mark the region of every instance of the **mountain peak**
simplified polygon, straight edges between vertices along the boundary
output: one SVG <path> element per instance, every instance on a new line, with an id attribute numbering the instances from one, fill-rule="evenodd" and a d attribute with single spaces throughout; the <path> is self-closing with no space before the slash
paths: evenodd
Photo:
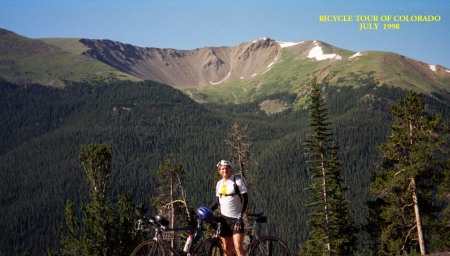
<path id="1" fill-rule="evenodd" d="M 276 90 L 290 90 L 302 85 L 312 76 L 316 76 L 320 79 L 326 76 L 333 76 L 331 82 L 352 85 L 349 81 L 361 76 L 371 76 L 379 82 L 405 88 L 415 88 L 427 93 L 438 90 L 449 91 L 450 70 L 438 65 L 430 65 L 393 53 L 374 51 L 355 52 L 335 47 L 320 41 L 301 41 L 287 42 L 265 37 L 231 47 L 227 46 L 198 48 L 193 50 L 180 50 L 169 48 L 140 47 L 111 40 L 75 39 L 54 40 L 50 39 L 30 39 L 0 28 L 0 57 L 1 69 L 5 71 L 1 75 L 5 80 L 23 83 L 36 82 L 54 86 L 53 80 L 59 82 L 58 86 L 63 86 L 65 81 L 93 80 L 98 79 L 151 80 L 181 88 L 202 86 L 211 91 L 210 86 L 230 86 L 241 90 L 233 98 L 234 103 L 238 97 L 245 97 L 245 91 L 254 94 L 268 92 L 260 89 L 265 86 L 276 86 Z"/>
<path id="2" fill-rule="evenodd" d="M 265 71 L 270 63 L 274 62 L 280 53 L 280 48 L 278 42 L 272 39 L 266 37 L 247 43 L 243 43 L 234 47 L 212 47 L 198 48 L 194 50 L 181 50 L 137 47 L 107 40 L 95 40 L 83 39 L 79 41 L 90 49 L 86 51 L 83 54 L 100 61 L 121 71 L 135 76 L 145 80 L 152 80 L 171 85 L 175 87 L 182 87 L 204 85 L 216 85 L 230 81 L 238 81 L 250 78 Z"/>

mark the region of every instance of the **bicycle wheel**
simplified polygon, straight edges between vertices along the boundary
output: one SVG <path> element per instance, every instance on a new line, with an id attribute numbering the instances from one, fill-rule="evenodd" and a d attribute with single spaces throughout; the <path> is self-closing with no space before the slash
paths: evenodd
<path id="1" fill-rule="evenodd" d="M 218 238 L 208 238 L 204 240 L 194 248 L 193 255 L 198 256 L 225 256 L 221 242 Z"/>
<path id="2" fill-rule="evenodd" d="M 165 256 L 166 254 L 162 245 L 157 242 L 158 241 L 152 240 L 147 240 L 142 243 L 138 245 L 132 253 L 131 256 Z"/>
<path id="3" fill-rule="evenodd" d="M 290 256 L 290 252 L 286 244 L 280 239 L 276 237 L 268 236 L 263 236 L 265 237 L 260 237 L 258 240 L 254 241 L 251 247 L 249 255 L 252 256 L 281 256 L 285 255 Z"/>

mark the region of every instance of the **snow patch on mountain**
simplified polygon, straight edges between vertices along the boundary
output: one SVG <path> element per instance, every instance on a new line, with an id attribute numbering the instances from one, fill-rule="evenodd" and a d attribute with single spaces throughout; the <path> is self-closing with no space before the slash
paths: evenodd
<path id="1" fill-rule="evenodd" d="M 279 47 L 283 48 L 294 46 L 302 43 L 305 41 L 297 42 L 287 42 L 277 41 L 277 43 L 281 46 Z"/>
<path id="2" fill-rule="evenodd" d="M 210 81 L 208 82 L 213 85 L 217 85 L 221 83 L 230 77 L 231 73 L 230 71 L 227 76 L 218 82 L 214 82 Z"/>
<path id="3" fill-rule="evenodd" d="M 267 67 L 267 69 L 271 69 L 270 68 L 274 63 L 275 65 L 276 58 L 274 61 L 270 63 Z"/>
<path id="4" fill-rule="evenodd" d="M 436 72 L 436 65 L 429 65 L 429 68 L 434 72 Z"/>
<path id="5" fill-rule="evenodd" d="M 267 66 L 265 71 L 262 73 L 264 74 L 270 70 L 273 65 L 277 62 L 278 58 L 276 56 L 275 59 L 272 61 L 274 62 L 272 62 Z"/>
<path id="6" fill-rule="evenodd" d="M 341 60 L 342 58 L 340 55 L 336 54 L 324 54 L 322 48 L 318 45 L 316 41 L 313 42 L 315 42 L 315 46 L 311 49 L 307 57 L 313 59 L 317 59 L 315 60 L 319 61 L 327 59 L 332 59 Z"/>
<path id="7" fill-rule="evenodd" d="M 361 52 L 358 52 L 349 57 L 349 59 L 352 59 L 363 55 L 362 54 Z"/>

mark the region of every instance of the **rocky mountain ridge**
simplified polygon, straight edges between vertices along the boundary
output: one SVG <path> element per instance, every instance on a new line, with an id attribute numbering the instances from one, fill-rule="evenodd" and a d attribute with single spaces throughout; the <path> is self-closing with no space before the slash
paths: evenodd
<path id="1" fill-rule="evenodd" d="M 263 72 L 268 65 L 278 58 L 281 52 L 281 46 L 275 41 L 268 38 L 264 38 L 250 43 L 243 43 L 235 47 L 208 47 L 191 50 L 162 49 L 158 48 L 143 48 L 108 40 L 93 40 L 83 39 L 79 41 L 89 48 L 84 54 L 107 64 L 123 72 L 131 74 L 144 80 L 152 80 L 178 87 L 182 87 L 202 85 L 216 85 L 228 79 L 233 80 L 248 78 L 255 74 Z"/>
<path id="2" fill-rule="evenodd" d="M 340 48 L 318 41 L 283 42 L 268 38 L 261 38 L 252 42 L 246 42 L 235 46 L 207 47 L 190 50 L 181 50 L 166 48 L 141 47 L 110 40 L 78 39 L 30 39 L 0 28 L 0 78 L 21 84 L 36 83 L 51 86 L 63 86 L 71 81 L 88 81 L 93 84 L 98 80 L 152 80 L 181 89 L 192 98 L 200 102 L 231 102 L 236 103 L 249 101 L 275 93 L 282 92 L 294 93 L 300 96 L 305 94 L 303 86 L 313 75 L 321 79 L 328 76 L 333 84 L 356 86 L 366 78 L 374 79 L 380 83 L 409 90 L 416 90 L 427 94 L 440 93 L 450 94 L 450 70 L 440 65 L 432 65 L 394 53 L 375 51 L 356 52 Z"/>
<path id="3" fill-rule="evenodd" d="M 444 79 L 450 78 L 450 71 L 441 65 L 432 65 L 408 58 L 397 54 L 385 53 L 380 63 L 375 63 L 366 57 L 377 52 L 354 52 L 337 48 L 319 41 L 306 41 L 287 43 L 268 38 L 262 38 L 252 42 L 242 43 L 237 46 L 209 47 L 199 48 L 192 50 L 184 50 L 153 48 L 144 48 L 107 40 L 95 40 L 83 39 L 79 41 L 90 49 L 82 53 L 85 55 L 98 60 L 123 72 L 145 80 L 153 80 L 180 88 L 210 85 L 215 85 L 233 82 L 245 81 L 267 72 L 274 66 L 283 60 L 283 48 L 289 48 L 288 52 L 295 55 L 296 62 L 306 61 L 319 63 L 313 73 L 329 74 L 333 72 L 338 73 L 342 66 L 348 66 L 362 60 L 370 63 L 360 70 L 369 71 L 376 69 L 372 64 L 378 65 L 378 68 L 404 67 L 432 84 L 439 83 Z M 377 78 L 383 81 L 396 80 L 387 72 L 379 72 Z M 396 77 L 404 74 L 397 73 Z"/>

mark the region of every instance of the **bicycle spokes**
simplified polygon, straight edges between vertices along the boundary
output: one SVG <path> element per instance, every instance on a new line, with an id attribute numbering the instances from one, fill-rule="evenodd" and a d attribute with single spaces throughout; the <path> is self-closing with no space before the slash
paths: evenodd
<path id="1" fill-rule="evenodd" d="M 255 244 L 252 249 L 251 255 L 266 256 L 277 256 L 290 255 L 289 251 L 285 244 L 282 243 L 279 239 L 270 237 L 264 237 L 256 243 Z"/>
<path id="2" fill-rule="evenodd" d="M 131 254 L 134 256 L 165 256 L 164 249 L 159 243 L 154 240 L 147 240 L 137 247 L 133 253 Z"/>
<path id="3" fill-rule="evenodd" d="M 205 240 L 196 248 L 195 249 L 193 255 L 200 256 L 224 256 L 224 253 L 220 241 L 215 238 L 209 238 Z"/>

